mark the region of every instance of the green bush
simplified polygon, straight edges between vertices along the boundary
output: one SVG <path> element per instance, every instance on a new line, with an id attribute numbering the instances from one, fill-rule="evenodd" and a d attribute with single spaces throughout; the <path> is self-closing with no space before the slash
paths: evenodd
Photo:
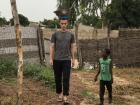
<path id="1" fill-rule="evenodd" d="M 16 60 L 10 58 L 6 59 L 2 58 L 0 60 L 0 77 L 1 79 L 7 77 L 15 77 L 16 75 Z"/>
<path id="2" fill-rule="evenodd" d="M 28 64 L 24 66 L 24 76 L 29 78 L 33 78 L 40 81 L 43 81 L 45 84 L 46 85 L 52 89 L 55 87 L 54 75 L 52 70 L 51 69 L 44 66 L 32 64 Z"/>
<path id="3" fill-rule="evenodd" d="M 38 65 L 36 64 L 24 64 L 24 76 L 28 78 L 32 78 L 38 80 L 43 81 L 45 84 L 46 85 L 51 88 L 54 88 L 55 86 L 53 71 L 49 68 L 46 67 L 39 64 Z M 2 59 L 1 57 L 0 62 L 0 79 L 12 77 L 13 79 L 13 77 L 16 78 L 17 70 L 16 60 L 12 59 L 8 58 L 10 59 Z"/>
<path id="4" fill-rule="evenodd" d="M 43 80 L 48 87 L 53 88 L 55 87 L 55 82 L 53 72 L 50 68 L 46 68 L 42 70 L 39 74 L 37 79 L 42 80 Z"/>
<path id="5" fill-rule="evenodd" d="M 43 68 L 41 65 L 29 64 L 25 64 L 24 67 L 24 75 L 27 77 L 34 77 L 38 75 L 41 71 Z"/>

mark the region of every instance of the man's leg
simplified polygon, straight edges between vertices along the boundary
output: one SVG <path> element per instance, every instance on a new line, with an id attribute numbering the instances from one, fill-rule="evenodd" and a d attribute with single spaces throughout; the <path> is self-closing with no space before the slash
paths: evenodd
<path id="1" fill-rule="evenodd" d="M 63 61 L 63 92 L 64 98 L 67 98 L 65 97 L 69 95 L 69 89 L 70 77 L 71 65 L 71 61 L 69 60 L 65 60 L 67 61 Z M 64 100 L 65 100 L 65 99 L 64 99 Z"/>
<path id="2" fill-rule="evenodd" d="M 100 93 L 99 91 L 100 99 L 100 105 L 103 105 L 104 101 L 104 97 L 105 89 L 105 81 L 100 80 Z"/>
<path id="3" fill-rule="evenodd" d="M 62 69 L 61 64 L 62 66 L 61 61 L 54 60 L 53 65 L 54 73 L 56 86 L 56 92 L 57 94 L 61 94 L 62 92 Z"/>
<path id="4" fill-rule="evenodd" d="M 106 84 L 106 85 L 108 92 L 109 103 L 112 103 L 112 85 L 111 81 L 108 81 Z"/>

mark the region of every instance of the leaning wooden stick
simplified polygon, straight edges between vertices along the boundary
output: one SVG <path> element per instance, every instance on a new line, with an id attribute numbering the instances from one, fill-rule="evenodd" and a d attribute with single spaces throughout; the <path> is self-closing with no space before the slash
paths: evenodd
<path id="1" fill-rule="evenodd" d="M 17 78 L 17 101 L 16 105 L 23 105 L 22 92 L 23 94 L 23 55 L 22 42 L 21 33 L 19 20 L 18 13 L 16 5 L 16 0 L 11 0 L 12 15 L 13 15 L 15 29 L 16 37 L 17 50 L 18 62 Z"/>

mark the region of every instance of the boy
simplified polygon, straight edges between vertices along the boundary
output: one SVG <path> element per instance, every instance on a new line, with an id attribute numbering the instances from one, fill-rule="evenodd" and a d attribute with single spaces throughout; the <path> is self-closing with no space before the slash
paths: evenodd
<path id="1" fill-rule="evenodd" d="M 112 65 L 112 61 L 109 56 L 110 56 L 110 50 L 108 49 L 104 49 L 102 53 L 102 56 L 99 60 L 99 70 L 96 76 L 95 77 L 95 83 L 97 80 L 97 78 L 100 73 L 100 78 L 99 76 L 100 82 L 100 90 L 99 94 L 100 98 L 100 104 L 98 105 L 102 105 L 104 104 L 104 100 L 105 86 L 107 87 L 109 98 L 109 104 L 113 103 L 112 102 L 112 86 L 113 80 Z"/>

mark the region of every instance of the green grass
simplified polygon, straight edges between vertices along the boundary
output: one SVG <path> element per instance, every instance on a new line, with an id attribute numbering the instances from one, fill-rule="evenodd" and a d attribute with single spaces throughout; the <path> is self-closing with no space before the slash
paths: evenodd
<path id="1" fill-rule="evenodd" d="M 4 79 L 0 79 L 0 83 L 5 84 L 9 86 L 15 86 L 16 84 L 16 78 L 2 78 Z"/>
<path id="2" fill-rule="evenodd" d="M 55 88 L 55 84 L 54 79 L 53 71 L 52 69 L 45 66 L 43 66 L 39 64 L 24 64 L 24 77 L 27 78 L 31 78 L 44 82 L 46 86 L 51 87 L 49 88 L 53 89 Z M 11 58 L 3 59 L 5 58 L 0 58 L 0 82 L 2 82 L 2 81 L 6 83 L 15 84 L 16 84 L 17 70 L 17 65 L 16 60 L 15 60 Z"/>
<path id="3" fill-rule="evenodd" d="M 2 79 L 6 77 L 15 77 L 16 73 L 16 61 L 14 59 L 10 58 L 11 59 L 7 58 L 9 59 L 0 58 L 0 79 Z"/>
<path id="4" fill-rule="evenodd" d="M 24 71 L 24 76 L 29 78 L 33 78 L 40 81 L 44 82 L 46 86 L 50 87 L 50 89 L 54 89 L 55 87 L 55 83 L 53 71 L 52 69 L 44 66 L 32 64 L 33 65 L 29 64 L 24 67 L 25 68 Z"/>
<path id="5" fill-rule="evenodd" d="M 98 101 L 97 100 L 96 96 L 93 94 L 94 93 L 88 90 L 84 90 L 82 93 L 82 95 L 85 99 L 86 98 L 88 104 L 92 104 Z"/>

